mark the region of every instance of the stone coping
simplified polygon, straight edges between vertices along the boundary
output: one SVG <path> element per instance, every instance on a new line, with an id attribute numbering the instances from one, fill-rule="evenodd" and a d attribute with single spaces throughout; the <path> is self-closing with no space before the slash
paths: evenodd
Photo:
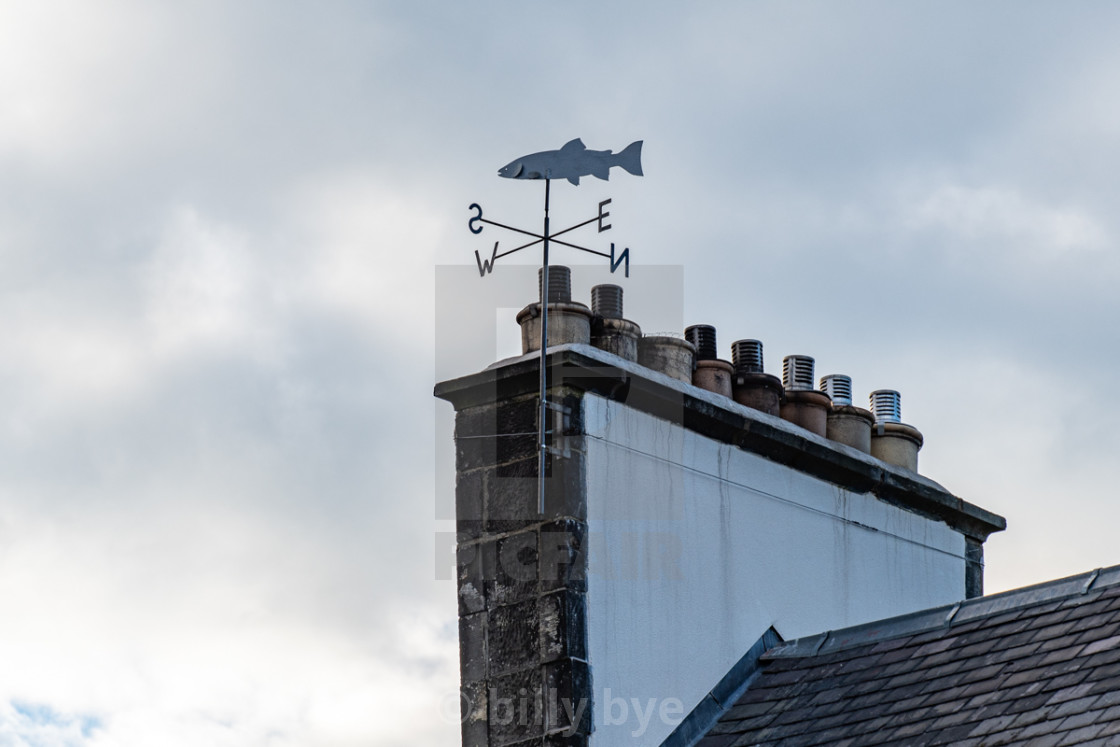
<path id="1" fill-rule="evenodd" d="M 812 433 L 782 419 L 739 404 L 726 397 L 691 385 L 583 343 L 549 347 L 547 359 L 550 386 L 597 394 L 624 403 L 639 410 L 678 423 L 702 435 L 742 448 L 856 492 L 870 492 L 887 502 L 943 522 L 981 543 L 992 533 L 1006 529 L 1006 519 L 955 496 L 938 483 L 908 469 L 890 465 L 870 455 Z M 498 361 L 480 372 L 438 383 L 433 395 L 452 403 L 457 410 L 533 394 L 539 390 L 539 352 Z"/>

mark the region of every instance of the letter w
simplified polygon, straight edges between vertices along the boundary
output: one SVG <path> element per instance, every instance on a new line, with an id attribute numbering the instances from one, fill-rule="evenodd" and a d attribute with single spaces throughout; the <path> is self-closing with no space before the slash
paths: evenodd
<path id="1" fill-rule="evenodd" d="M 498 249 L 499 242 L 495 242 L 491 259 L 487 261 L 482 260 L 477 250 L 475 251 L 476 259 L 480 273 L 480 277 L 484 277 L 488 273 L 492 272 L 493 267 L 496 261 L 496 257 Z"/>

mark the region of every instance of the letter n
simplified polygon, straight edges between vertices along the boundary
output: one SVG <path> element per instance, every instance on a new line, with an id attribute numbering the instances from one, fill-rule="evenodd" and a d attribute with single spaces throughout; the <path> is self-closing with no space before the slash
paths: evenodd
<path id="1" fill-rule="evenodd" d="M 624 273 L 625 277 L 629 278 L 629 248 L 625 248 L 618 256 L 616 261 L 616 252 L 615 245 L 612 241 L 611 247 L 610 268 L 610 272 L 614 273 L 620 264 L 625 263 Z"/>

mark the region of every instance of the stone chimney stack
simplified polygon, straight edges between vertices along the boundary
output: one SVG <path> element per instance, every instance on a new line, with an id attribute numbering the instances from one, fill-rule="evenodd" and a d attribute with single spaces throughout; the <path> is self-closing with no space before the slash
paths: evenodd
<path id="1" fill-rule="evenodd" d="M 598 290 L 587 339 L 603 345 L 549 340 L 548 449 L 543 514 L 538 504 L 538 353 L 527 354 L 437 385 L 435 395 L 455 406 L 458 591 L 464 746 L 544 746 L 685 745 L 713 703 L 729 697 L 721 688 L 759 646 L 953 602 L 982 593 L 983 542 L 1006 522 L 906 467 L 825 436 L 825 415 L 834 404 L 826 393 L 812 389 L 811 362 L 792 399 L 763 367 L 758 340 L 736 341 L 729 372 L 733 396 L 693 384 L 696 354 L 713 361 L 707 330 L 692 330 L 693 341 L 662 334 L 641 339 L 638 325 L 622 319 L 621 290 Z M 825 409 L 810 430 L 773 412 L 779 405 Z M 585 306 L 559 297 L 552 302 L 583 322 Z M 529 305 L 521 323 L 535 319 Z"/>

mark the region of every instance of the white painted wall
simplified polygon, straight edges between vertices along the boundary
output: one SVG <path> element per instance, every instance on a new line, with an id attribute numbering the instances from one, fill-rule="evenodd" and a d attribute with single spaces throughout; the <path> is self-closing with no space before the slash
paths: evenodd
<path id="1" fill-rule="evenodd" d="M 660 743 L 772 624 L 786 640 L 956 601 L 964 597 L 965 539 L 945 525 L 881 502 L 872 495 L 854 493 L 603 398 L 589 395 L 584 398 L 589 509 L 588 630 L 594 699 L 592 747 Z"/>

